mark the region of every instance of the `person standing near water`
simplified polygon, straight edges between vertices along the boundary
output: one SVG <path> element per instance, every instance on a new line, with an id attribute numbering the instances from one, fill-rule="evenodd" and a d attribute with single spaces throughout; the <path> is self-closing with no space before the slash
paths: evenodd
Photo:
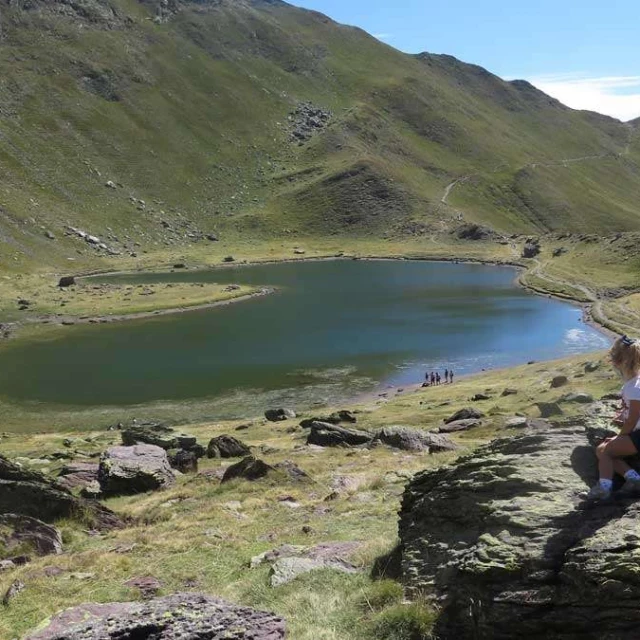
<path id="1" fill-rule="evenodd" d="M 436 385 L 440 385 L 441 381 L 441 377 L 439 373 L 437 371 L 436 374 Z"/>
<path id="2" fill-rule="evenodd" d="M 450 370 L 449 373 L 449 382 L 452 384 L 454 380 L 454 374 L 453 370 Z"/>
<path id="3" fill-rule="evenodd" d="M 434 372 L 431 372 L 430 377 L 431 385 L 434 386 L 436 382 L 436 377 Z"/>
<path id="4" fill-rule="evenodd" d="M 448 369 L 445 369 L 444 375 L 445 383 L 448 383 L 449 381 L 449 373 Z"/>

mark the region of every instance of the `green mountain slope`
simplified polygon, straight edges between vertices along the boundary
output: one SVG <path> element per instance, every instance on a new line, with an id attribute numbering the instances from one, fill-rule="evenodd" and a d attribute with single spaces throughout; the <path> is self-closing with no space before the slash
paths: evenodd
<path id="1" fill-rule="evenodd" d="M 550 230 L 605 232 L 637 229 L 640 218 L 640 146 L 636 128 L 596 114 L 572 111 L 523 81 L 505 82 L 482 69 L 447 56 L 402 54 L 355 28 L 342 26 L 322 15 L 270 0 L 210 0 L 202 2 L 114 0 L 0 0 L 0 266 L 25 269 L 39 265 L 96 264 L 114 254 L 127 255 L 198 242 L 207 234 L 220 234 L 227 239 L 340 235 L 376 237 L 451 231 L 464 220 L 482 223 L 502 232 L 542 232 Z M 70 226 L 98 237 L 98 245 L 85 242 Z"/>

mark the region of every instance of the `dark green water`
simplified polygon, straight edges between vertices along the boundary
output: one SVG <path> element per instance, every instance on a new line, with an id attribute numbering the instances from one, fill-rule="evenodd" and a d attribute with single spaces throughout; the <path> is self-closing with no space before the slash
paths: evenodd
<path id="1" fill-rule="evenodd" d="M 0 393 L 8 399 L 70 405 L 130 405 L 163 400 L 178 401 L 237 395 L 239 406 L 221 413 L 242 415 L 243 398 L 269 397 L 269 401 L 335 401 L 386 384 L 406 384 L 420 381 L 427 369 L 453 368 L 458 374 L 604 348 L 609 340 L 581 322 L 581 311 L 573 306 L 528 293 L 514 284 L 514 269 L 477 265 L 398 261 L 334 261 L 242 267 L 201 272 L 113 277 L 111 281 L 131 283 L 194 281 L 270 285 L 280 290 L 273 295 L 225 307 L 110 325 L 72 326 L 61 339 L 15 344 L 0 352 Z"/>

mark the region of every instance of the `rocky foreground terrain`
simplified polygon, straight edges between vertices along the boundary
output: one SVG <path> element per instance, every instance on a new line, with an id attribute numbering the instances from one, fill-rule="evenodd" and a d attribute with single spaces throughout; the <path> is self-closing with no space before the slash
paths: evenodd
<path id="1" fill-rule="evenodd" d="M 398 392 L 367 407 L 299 416 L 287 408 L 268 410 L 264 419 L 232 424 L 177 427 L 132 421 L 91 436 L 41 435 L 18 439 L 6 432 L 1 440 L 10 457 L 0 457 L 0 595 L 3 599 L 2 637 L 35 640 L 167 640 L 317 638 L 343 639 L 496 638 L 552 638 L 627 639 L 637 638 L 640 552 L 636 501 L 620 499 L 598 506 L 584 504 L 584 494 L 597 475 L 593 445 L 606 435 L 618 402 L 614 380 L 599 362 L 572 361 L 528 366 L 509 376 L 514 386 L 504 386 L 504 373 L 487 374 L 434 390 Z M 22 455 L 37 442 L 40 458 Z"/>

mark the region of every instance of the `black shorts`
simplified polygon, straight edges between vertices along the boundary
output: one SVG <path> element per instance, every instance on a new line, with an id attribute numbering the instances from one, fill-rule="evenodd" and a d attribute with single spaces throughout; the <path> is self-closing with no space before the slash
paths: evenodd
<path id="1" fill-rule="evenodd" d="M 636 429 L 630 433 L 629 436 L 631 439 L 637 451 L 640 452 L 640 429 Z"/>

